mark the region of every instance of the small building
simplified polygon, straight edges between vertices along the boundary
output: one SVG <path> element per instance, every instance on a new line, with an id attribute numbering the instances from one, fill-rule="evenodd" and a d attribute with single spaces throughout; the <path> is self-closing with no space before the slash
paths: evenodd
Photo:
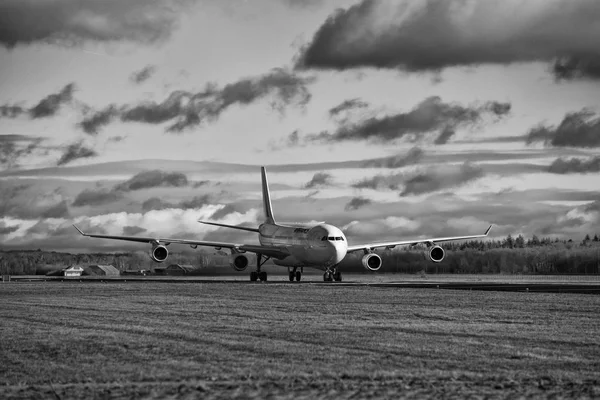
<path id="1" fill-rule="evenodd" d="M 63 273 L 65 277 L 80 277 L 82 274 L 84 270 L 81 266 L 78 266 L 74 265 L 63 270 Z"/>
<path id="2" fill-rule="evenodd" d="M 188 275 L 197 269 L 192 265 L 172 264 L 170 265 L 164 269 L 163 274 L 166 275 Z"/>
<path id="3" fill-rule="evenodd" d="M 101 276 L 120 276 L 120 271 L 112 265 L 90 265 L 84 268 L 84 275 Z"/>

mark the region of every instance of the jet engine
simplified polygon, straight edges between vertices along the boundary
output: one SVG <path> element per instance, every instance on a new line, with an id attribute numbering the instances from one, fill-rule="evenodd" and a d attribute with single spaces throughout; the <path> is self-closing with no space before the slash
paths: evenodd
<path id="1" fill-rule="evenodd" d="M 376 271 L 380 269 L 382 265 L 382 260 L 380 256 L 374 253 L 370 253 L 365 255 L 362 257 L 362 264 L 365 269 L 373 271 Z"/>
<path id="2" fill-rule="evenodd" d="M 440 262 L 444 259 L 445 253 L 445 252 L 442 247 L 438 246 L 440 245 L 436 245 L 431 248 L 429 255 L 430 259 L 434 262 Z"/>
<path id="3" fill-rule="evenodd" d="M 231 254 L 230 264 L 233 269 L 237 271 L 243 271 L 248 267 L 249 263 L 248 257 L 246 255 L 242 254 Z"/>
<path id="4" fill-rule="evenodd" d="M 168 252 L 167 248 L 163 245 L 158 244 L 160 245 L 153 245 L 153 246 L 150 253 L 150 258 L 154 261 L 160 263 L 164 262 L 167 258 L 168 256 Z"/>

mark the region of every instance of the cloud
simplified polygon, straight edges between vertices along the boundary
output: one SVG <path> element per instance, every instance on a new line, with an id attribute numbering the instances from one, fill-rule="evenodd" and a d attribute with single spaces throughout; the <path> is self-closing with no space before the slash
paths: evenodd
<path id="1" fill-rule="evenodd" d="M 553 146 L 562 147 L 600 147 L 600 117 L 597 117 L 593 112 L 584 109 L 578 112 L 568 113 L 561 122 L 558 127 L 549 127 L 541 125 L 530 130 L 526 138 L 527 144 L 538 141 L 542 141 Z"/>
<path id="2" fill-rule="evenodd" d="M 124 105 L 120 106 L 110 105 L 101 111 L 86 118 L 80 125 L 87 133 L 97 134 L 99 128 L 109 123 L 118 117 L 124 122 L 134 122 L 152 124 L 172 123 L 166 128 L 166 132 L 180 132 L 200 124 L 205 121 L 214 121 L 226 110 L 235 105 L 247 105 L 266 98 L 270 98 L 270 106 L 281 113 L 288 105 L 305 106 L 311 98 L 307 85 L 313 82 L 313 78 L 300 76 L 279 67 L 266 74 L 257 77 L 245 78 L 220 88 L 215 84 L 207 84 L 204 90 L 195 93 L 183 90 L 173 91 L 163 102 L 148 101 L 133 105 Z"/>
<path id="3" fill-rule="evenodd" d="M 16 231 L 21 227 L 18 225 L 7 225 L 4 221 L 0 221 L 0 235 L 7 235 Z"/>
<path id="4" fill-rule="evenodd" d="M 361 108 L 365 108 L 369 106 L 369 104 L 357 98 L 346 100 L 334 107 L 329 110 L 329 116 L 334 117 L 342 112 L 354 109 Z"/>
<path id="5" fill-rule="evenodd" d="M 150 78 L 156 71 L 156 66 L 152 65 L 149 65 L 138 71 L 134 71 L 130 76 L 130 81 L 135 84 L 140 84 L 144 82 Z"/>
<path id="6" fill-rule="evenodd" d="M 63 105 L 70 103 L 73 99 L 73 93 L 76 87 L 74 83 L 69 83 L 62 88 L 59 92 L 50 94 L 43 98 L 34 106 L 28 108 L 18 105 L 11 105 L 7 104 L 0 106 L 0 117 L 7 118 L 16 118 L 26 113 L 28 114 L 31 119 L 36 119 L 49 117 L 56 115 Z"/>
<path id="7" fill-rule="evenodd" d="M 423 150 L 418 147 L 413 147 L 405 154 L 399 154 L 394 156 L 376 159 L 367 160 L 361 163 L 361 167 L 366 168 L 400 168 L 405 166 L 419 163 L 423 157 L 424 153 Z"/>
<path id="8" fill-rule="evenodd" d="M 393 190 L 397 190 L 402 183 L 404 179 L 404 174 L 397 174 L 385 175 L 379 174 L 371 178 L 366 178 L 351 185 L 353 187 L 359 189 L 366 189 L 381 190 L 386 189 Z"/>
<path id="9" fill-rule="evenodd" d="M 132 236 L 137 235 L 146 231 L 146 229 L 136 226 L 124 226 L 123 229 L 123 235 Z"/>
<path id="10" fill-rule="evenodd" d="M 158 170 L 152 170 L 148 171 L 144 171 L 137 174 L 128 180 L 115 186 L 113 190 L 128 191 L 132 191 L 156 187 L 183 187 L 188 185 L 188 180 L 185 174 L 177 172 L 166 172 Z"/>
<path id="11" fill-rule="evenodd" d="M 82 142 L 78 142 L 67 146 L 67 147 L 57 163 L 58 166 L 64 165 L 78 159 L 85 158 L 95 157 L 99 154 L 92 149 L 85 147 Z"/>
<path id="12" fill-rule="evenodd" d="M 366 205 L 368 205 L 372 203 L 373 202 L 369 199 L 362 197 L 353 197 L 345 206 L 344 210 L 349 211 L 356 210 Z"/>
<path id="13" fill-rule="evenodd" d="M 142 211 L 147 212 L 153 210 L 176 209 L 197 209 L 202 207 L 211 203 L 211 195 L 204 195 L 202 196 L 196 196 L 189 200 L 184 200 L 178 203 L 173 203 L 165 201 L 157 197 L 153 197 L 147 200 L 142 203 Z"/>
<path id="14" fill-rule="evenodd" d="M 524 3 L 518 0 L 494 1 L 434 0 L 414 2 L 406 0 L 386 0 L 376 1 L 364 0 L 359 3 L 331 15 L 297 57 L 297 67 L 340 70 L 360 67 L 395 68 L 411 72 L 436 71 L 449 67 L 488 64 L 506 65 L 519 62 L 547 62 L 554 65 L 552 71 L 557 78 L 570 79 L 577 77 L 599 78 L 600 50 L 597 39 L 600 35 L 600 26 L 596 23 L 600 16 L 600 4 L 595 0 L 579 0 L 531 1 Z"/>
<path id="15" fill-rule="evenodd" d="M 10 49 L 16 46 L 40 42 L 44 43 L 77 44 L 88 41 L 107 42 L 124 40 L 146 44 L 165 40 L 176 27 L 180 13 L 190 1 L 180 0 L 63 0 L 55 1 L 33 0 L 3 0 L 0 6 L 0 44 Z"/>
<path id="16" fill-rule="evenodd" d="M 416 195 L 459 186 L 465 183 L 476 179 L 484 175 L 481 168 L 467 163 L 465 163 L 458 167 L 454 166 L 448 166 L 433 168 L 421 173 L 415 175 L 404 182 L 404 188 L 400 195 L 403 196 L 414 194 Z"/>
<path id="17" fill-rule="evenodd" d="M 455 132 L 454 129 L 453 129 L 449 127 L 445 127 L 440 133 L 438 137 L 437 137 L 434 142 L 437 146 L 438 145 L 446 144 L 451 137 L 454 136 Z"/>
<path id="18" fill-rule="evenodd" d="M 77 124 L 86 133 L 91 135 L 95 135 L 99 133 L 99 128 L 107 125 L 119 116 L 120 112 L 115 105 L 110 105 L 99 111 L 94 112 L 90 115 L 86 116 L 81 122 Z"/>
<path id="19" fill-rule="evenodd" d="M 59 110 L 63 104 L 71 102 L 73 98 L 73 92 L 75 88 L 74 83 L 69 83 L 57 93 L 51 94 L 39 101 L 37 105 L 29 109 L 30 117 L 34 119 L 47 117 L 55 115 Z"/>
<path id="20" fill-rule="evenodd" d="M 458 104 L 443 102 L 440 97 L 432 96 L 424 100 L 408 112 L 381 117 L 371 117 L 362 121 L 343 125 L 334 134 L 326 133 L 312 135 L 309 139 L 315 141 L 335 142 L 349 140 L 362 140 L 369 139 L 381 142 L 387 142 L 398 139 L 410 134 L 421 135 L 441 130 L 442 134 L 446 130 L 464 126 L 472 126 L 481 121 L 482 117 L 487 114 L 498 117 L 502 117 L 510 111 L 510 104 L 491 101 L 482 104 L 465 107 Z M 449 137 L 447 132 L 444 136 Z"/>
<path id="21" fill-rule="evenodd" d="M 7 135 L 0 135 L 0 166 L 7 169 L 11 169 L 19 167 L 20 161 L 25 157 L 30 155 L 39 148 L 43 139 L 41 138 L 22 135 L 16 135 L 11 134 Z"/>
<path id="22" fill-rule="evenodd" d="M 66 199 L 50 207 L 40 214 L 42 218 L 65 218 L 69 217 L 69 212 Z"/>
<path id="23" fill-rule="evenodd" d="M 122 194 L 118 192 L 113 190 L 103 189 L 86 189 L 78 194 L 72 204 L 72 205 L 76 207 L 91 206 L 96 206 L 114 202 L 119 200 L 122 198 Z"/>
<path id="24" fill-rule="evenodd" d="M 328 173 L 324 172 L 319 172 L 314 174 L 313 178 L 307 183 L 306 182 L 305 188 L 313 188 L 318 186 L 331 185 L 331 183 L 332 175 Z"/>
<path id="25" fill-rule="evenodd" d="M 26 112 L 26 109 L 21 106 L 17 105 L 12 105 L 7 104 L 0 106 L 0 117 L 9 118 L 15 118 Z"/>
<path id="26" fill-rule="evenodd" d="M 548 168 L 548 172 L 559 174 L 580 173 L 596 172 L 600 172 L 600 156 L 596 156 L 584 160 L 577 158 L 573 158 L 569 159 L 559 158 L 554 161 Z"/>

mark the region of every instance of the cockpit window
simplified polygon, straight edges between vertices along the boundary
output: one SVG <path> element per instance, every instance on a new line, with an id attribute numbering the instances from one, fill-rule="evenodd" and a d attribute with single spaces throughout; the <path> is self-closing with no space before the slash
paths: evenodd
<path id="1" fill-rule="evenodd" d="M 328 237 L 329 242 L 330 241 L 334 241 L 335 239 L 335 237 Z"/>
<path id="2" fill-rule="evenodd" d="M 327 236 L 323 236 L 321 240 L 324 241 L 328 240 L 327 239 Z"/>
<path id="3" fill-rule="evenodd" d="M 342 237 L 335 237 L 336 242 L 337 241 L 339 241 L 343 240 Z"/>

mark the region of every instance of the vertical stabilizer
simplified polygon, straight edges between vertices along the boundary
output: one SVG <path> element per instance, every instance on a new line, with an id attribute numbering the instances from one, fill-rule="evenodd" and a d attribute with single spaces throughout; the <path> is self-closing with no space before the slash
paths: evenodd
<path id="1" fill-rule="evenodd" d="M 263 204 L 266 221 L 268 223 L 275 223 L 275 222 L 272 210 L 271 201 L 267 178 L 266 171 L 265 167 L 261 167 L 262 187 L 262 192 Z"/>

